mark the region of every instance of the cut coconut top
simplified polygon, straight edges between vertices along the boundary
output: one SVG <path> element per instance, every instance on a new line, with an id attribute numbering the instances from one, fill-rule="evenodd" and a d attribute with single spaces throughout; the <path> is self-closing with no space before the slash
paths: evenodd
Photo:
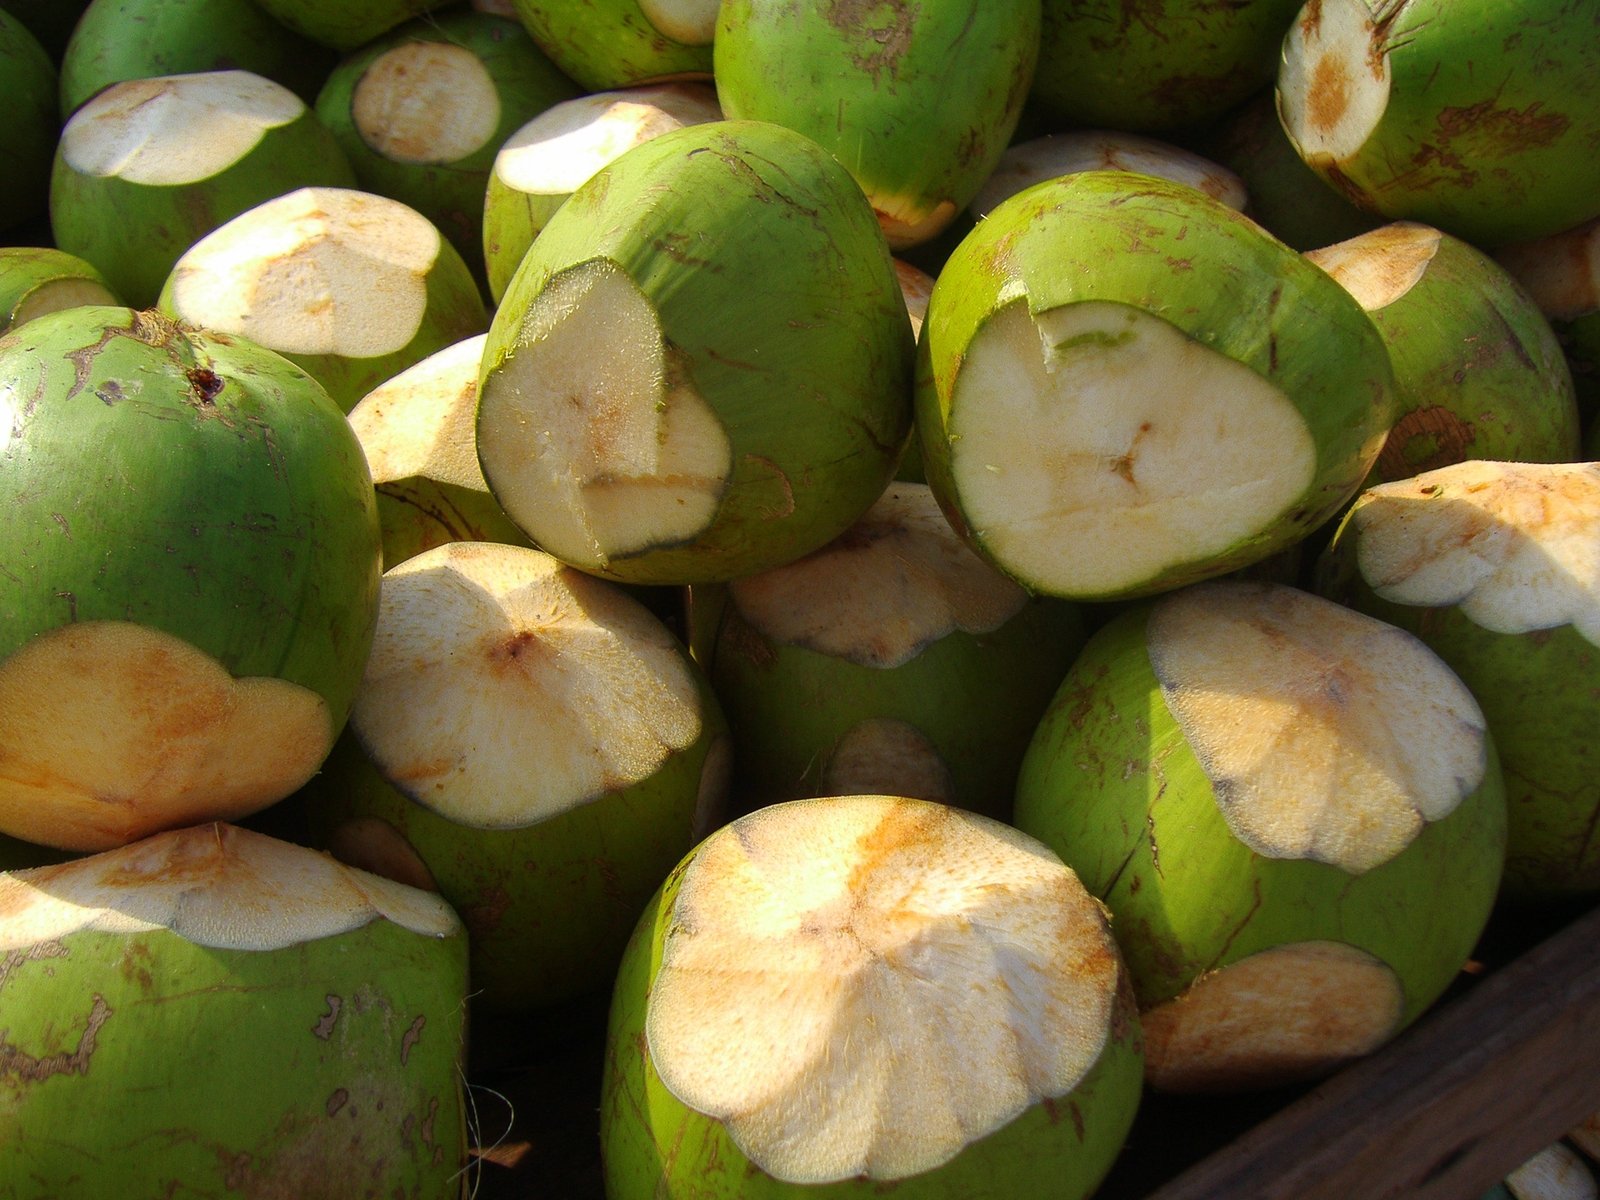
<path id="1" fill-rule="evenodd" d="M 1357 874 L 1387 862 L 1407 847 L 1427 823 L 1445 818 L 1482 783 L 1487 761 L 1484 716 L 1464 684 L 1430 649 L 1409 633 L 1315 596 L 1281 585 L 1215 582 L 1172 593 L 1153 605 L 1147 627 L 1149 655 L 1165 703 L 1213 785 L 1216 802 L 1232 834 L 1257 854 L 1270 858 L 1317 860 Z"/>
<path id="2" fill-rule="evenodd" d="M 388 779 L 413 799 L 456 822 L 487 829 L 529 826 L 640 782 L 701 736 L 703 719 L 695 678 L 680 646 L 662 623 L 621 589 L 568 568 L 541 551 L 490 543 L 451 543 L 403 562 L 384 574 L 374 646 L 350 722 L 360 742 Z"/>
<path id="3" fill-rule="evenodd" d="M 1553 320 L 1572 320 L 1600 310 L 1600 217 L 1575 228 L 1549 237 L 1502 248 L 1495 257 L 1528 291 L 1541 311 Z"/>
<path id="4" fill-rule="evenodd" d="M 410 41 L 384 52 L 370 63 L 353 90 L 350 111 L 357 131 L 369 148 L 391 161 L 414 164 L 446 164 L 464 160 L 489 143 L 500 125 L 501 104 L 495 81 L 477 54 L 466 48 L 446 42 Z"/>
<path id="5" fill-rule="evenodd" d="M 858 722 L 839 737 L 824 768 L 820 795 L 887 794 L 950 803 L 955 791 L 949 768 L 936 745 L 914 725 L 894 718 L 874 717 Z"/>
<path id="6" fill-rule="evenodd" d="M 730 583 L 730 596 L 745 620 L 770 641 L 795 645 L 867 666 L 891 669 L 903 665 L 931 644 L 956 631 L 982 634 L 999 628 L 1027 604 L 1028 593 L 977 556 L 951 528 L 926 484 L 893 483 L 856 525 L 832 543 L 793 563 Z"/>
<path id="7" fill-rule="evenodd" d="M 673 906 L 646 1017 L 649 1056 L 666 1087 L 688 1107 L 723 1121 L 736 1144 L 759 1168 L 786 1182 L 819 1183 L 859 1176 L 888 1181 L 931 1169 L 1041 1100 L 1069 1093 L 1099 1059 L 1114 1020 L 1120 963 L 1097 904 L 1050 850 L 1012 828 L 937 804 L 880 795 L 791 802 L 761 810 L 712 834 L 688 865 Z"/>
<path id="8" fill-rule="evenodd" d="M 1380 485 L 1366 492 L 1351 515 L 1357 535 L 1357 562 L 1362 577 L 1380 597 L 1401 604 L 1432 607 L 1454 605 L 1481 627 L 1510 635 L 1572 624 L 1585 639 L 1600 646 L 1600 463 L 1532 464 L 1469 460 L 1411 478 Z"/>
<path id="9" fill-rule="evenodd" d="M 443 239 L 434 225 L 410 207 L 384 197 L 350 189 L 302 188 L 257 206 L 219 227 L 185 252 L 176 265 L 170 282 L 172 303 L 178 317 L 203 327 L 242 336 L 281 353 L 369 358 L 397 352 L 410 343 L 420 330 L 427 306 L 427 278 L 439 256 Z"/>
<path id="10" fill-rule="evenodd" d="M 1285 37 L 1278 80 L 1279 111 L 1286 132 L 1308 162 L 1330 161 L 1336 164 L 1350 160 L 1361 150 L 1389 106 L 1391 73 L 1385 39 L 1386 26 L 1375 19 L 1366 0 L 1314 0 L 1305 6 Z"/>
<path id="11" fill-rule="evenodd" d="M 674 41 L 690 46 L 711 45 L 713 41 L 720 0 L 638 0 L 639 9 L 654 28 Z"/>
<path id="12" fill-rule="evenodd" d="M 12 952 L 84 930 L 130 935 L 164 928 L 193 943 L 218 949 L 270 951 L 344 933 L 383 918 L 424 936 L 447 937 L 460 931 L 458 919 L 441 897 L 345 866 L 326 855 L 222 823 L 162 833 L 128 846 L 60 865 L 0 874 L 0 952 Z"/>
<path id="13" fill-rule="evenodd" d="M 546 195 L 568 195 L 627 150 L 676 128 L 720 119 L 721 113 L 714 91 L 706 85 L 685 83 L 648 86 L 597 93 L 558 103 L 519 128 L 501 147 L 494 165 L 494 175 L 517 192 Z"/>
<path id="14" fill-rule="evenodd" d="M 1600 1194 L 1600 1188 L 1592 1171 L 1579 1154 L 1561 1142 L 1556 1142 L 1540 1150 L 1507 1175 L 1504 1181 L 1507 1189 L 1516 1200 L 1595 1200 Z"/>
<path id="15" fill-rule="evenodd" d="M 899 258 L 893 258 L 893 264 L 912 325 L 913 337 L 919 339 L 935 280 L 931 275 Z"/>
<path id="16" fill-rule="evenodd" d="M 113 176 L 142 186 L 167 187 L 196 183 L 219 174 L 250 152 L 270 129 L 289 124 L 308 112 L 298 96 L 279 84 L 244 70 L 234 70 L 131 80 L 113 84 L 83 104 L 63 129 L 60 151 L 65 164 L 80 175 Z"/>
<path id="17" fill-rule="evenodd" d="M 488 490 L 477 458 L 475 426 L 479 368 L 487 335 L 478 335 L 442 349 L 375 388 L 350 411 L 348 419 L 364 449 L 375 486 L 410 478 L 426 478 L 479 492 Z"/>
<path id="18" fill-rule="evenodd" d="M 1392 223 L 1331 246 L 1307 252 L 1304 256 L 1329 274 L 1346 289 L 1367 312 L 1376 312 L 1402 298 L 1422 279 L 1440 246 L 1443 235 L 1439 230 L 1423 224 L 1408 221 Z"/>

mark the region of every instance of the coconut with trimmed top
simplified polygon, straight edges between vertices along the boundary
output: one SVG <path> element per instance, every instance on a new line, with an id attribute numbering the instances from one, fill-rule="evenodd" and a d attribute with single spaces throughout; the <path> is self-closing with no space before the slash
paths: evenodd
<path id="1" fill-rule="evenodd" d="M 565 0 L 511 0 L 517 17 L 541 48 L 570 77 L 591 93 L 680 78 L 709 78 L 712 71 L 712 46 L 719 0 L 586 0 L 581 5 Z"/>
<path id="2" fill-rule="evenodd" d="M 315 852 L 225 825 L 208 825 L 164 834 L 70 863 L 0 875 L 0 1011 L 0 1128 L 6 1129 L 6 1189 L 15 1200 L 76 1196 L 212 1194 L 334 1196 L 355 1200 L 460 1194 L 467 1152 L 463 1081 L 466 944 L 459 921 L 440 898 L 341 865 Z"/>
<path id="3" fill-rule="evenodd" d="M 1095 171 L 1049 180 L 1003 202 L 959 247 L 938 277 L 919 344 L 916 420 L 926 477 L 949 517 L 979 553 L 1034 592 L 1076 599 L 1113 599 L 1164 590 L 1245 567 L 1299 541 L 1349 501 L 1376 459 L 1392 419 L 1393 379 L 1383 341 L 1361 307 L 1333 280 L 1239 213 L 1184 184 L 1124 172 Z"/>
<path id="4" fill-rule="evenodd" d="M 116 306 L 122 304 L 99 271 L 80 257 L 49 247 L 0 247 L 0 335 L 45 314 L 63 309 L 88 305 Z"/>
<path id="5" fill-rule="evenodd" d="M 1092 636 L 1041 722 L 1021 768 L 1014 822 L 1055 849 L 1108 908 L 1137 992 L 1145 1030 L 1148 1080 L 1163 1090 L 1210 1091 L 1275 1086 L 1324 1073 L 1381 1045 L 1433 1003 L 1465 964 L 1494 904 L 1504 858 L 1506 815 L 1501 775 L 1483 713 L 1465 685 L 1421 641 L 1391 626 L 1284 585 L 1216 581 L 1184 589 L 1122 614 Z"/>
<path id="6" fill-rule="evenodd" d="M 764 122 L 716 121 L 674 129 L 633 148 L 592 177 L 563 205 L 529 249 L 492 321 L 480 385 L 477 447 L 487 483 L 507 512 L 538 545 L 571 565 L 621 581 L 662 584 L 724 581 L 791 561 L 839 536 L 882 494 L 909 431 L 913 343 L 906 308 L 884 238 L 861 191 L 840 164 L 804 135 Z"/>
<path id="7" fill-rule="evenodd" d="M 337 4 L 324 0 L 252 0 L 275 19 L 314 41 L 342 52 L 351 51 L 372 41 L 414 17 L 444 6 L 447 0 L 341 0 Z"/>
<path id="8" fill-rule="evenodd" d="M 295 791 L 318 769 L 344 724 L 361 675 L 377 613 L 380 549 L 371 481 L 359 445 L 340 411 L 302 370 L 240 338 L 183 328 L 158 313 L 80 306 L 40 317 L 0 339 L 0 424 L 9 434 L 1 464 L 0 613 L 0 831 L 48 845 L 81 850 L 108 849 L 163 828 L 254 813 Z"/>
<path id="9" fill-rule="evenodd" d="M 1577 227 L 1549 237 L 1503 247 L 1495 254 L 1498 261 L 1523 285 L 1554 328 L 1563 345 L 1573 375 L 1580 406 L 1589 422 L 1600 410 L 1600 217 Z M 1591 451 L 1590 457 L 1600 457 L 1600 451 Z"/>
<path id="10" fill-rule="evenodd" d="M 1327 593 L 1415 633 L 1461 676 L 1481 702 L 1505 767 L 1508 819 L 1506 895 L 1530 899 L 1600 892 L 1600 770 L 1594 736 L 1600 708 L 1600 463 L 1535 464 L 1470 461 L 1371 488 L 1353 505 L 1320 567 L 1319 587 Z"/>
<path id="11" fill-rule="evenodd" d="M 671 874 L 639 923 L 614 989 L 602 1097 L 601 1147 L 608 1196 L 733 1198 L 896 1196 L 1004 1200 L 1076 1200 L 1092 1192 L 1122 1146 L 1141 1092 L 1138 1029 L 1121 964 L 1098 905 L 1046 847 L 998 822 L 934 803 L 870 795 L 794 801 L 760 810 L 718 830 Z"/>
<path id="12" fill-rule="evenodd" d="M 440 350 L 484 331 L 488 320 L 478 288 L 461 257 L 430 221 L 405 204 L 366 192 L 341 188 L 300 188 L 244 212 L 189 248 L 176 262 L 159 296 L 162 310 L 190 324 L 246 337 L 289 358 L 317 379 L 345 412 L 375 387 Z"/>

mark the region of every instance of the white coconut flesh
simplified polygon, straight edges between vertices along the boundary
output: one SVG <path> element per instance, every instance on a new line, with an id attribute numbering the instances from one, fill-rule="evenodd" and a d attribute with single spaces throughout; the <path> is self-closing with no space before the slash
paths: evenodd
<path id="1" fill-rule="evenodd" d="M 697 393 L 680 356 L 667 343 L 651 302 L 616 263 L 597 258 L 556 275 L 528 307 L 515 343 L 497 364 L 488 364 L 479 402 L 478 453 L 488 483 L 507 514 L 536 541 L 563 561 L 602 570 L 613 559 L 691 540 L 712 524 L 733 469 L 732 445 L 716 411 Z"/>
<path id="2" fill-rule="evenodd" d="M 896 251 L 917 246 L 933 238 L 951 223 L 958 211 L 953 199 L 945 198 L 934 200 L 919 195 L 906 195 L 868 190 L 868 196 L 879 224 L 892 250 Z"/>
<path id="3" fill-rule="evenodd" d="M 638 8 L 653 27 L 667 37 L 679 43 L 692 46 L 711 46 L 714 36 L 720 0 L 638 0 Z"/>
<path id="4" fill-rule="evenodd" d="M 117 178 L 148 187 L 172 187 L 197 183 L 222 173 L 255 148 L 269 131 L 305 116 L 306 106 L 287 88 L 249 72 L 236 70 L 134 80 L 113 84 L 82 105 L 63 129 L 60 150 L 64 163 L 79 175 Z"/>
<path id="5" fill-rule="evenodd" d="M 999 309 L 974 335 L 954 386 L 948 430 L 957 503 L 982 546 L 1008 573 L 1047 595 L 1106 596 L 1142 586 L 1168 569 L 1224 552 L 1276 522 L 1315 480 L 1318 450 L 1303 417 L 1282 390 L 1249 368 L 1191 338 L 1167 321 L 1127 305 L 1093 300 L 1031 314 L 1019 300 Z"/>
<path id="6" fill-rule="evenodd" d="M 439 938 L 453 935 L 461 928 L 451 909 L 438 897 L 344 865 L 321 853 L 224 824 L 207 824 L 158 834 L 127 846 L 60 865 L 0 874 L 0 954 L 20 951 L 82 931 L 127 935 L 166 929 L 192 943 L 219 949 L 270 951 L 344 933 L 383 919 L 422 935 Z"/>
<path id="7" fill-rule="evenodd" d="M 795 645 L 861 665 L 888 669 L 906 664 L 928 646 L 954 632 L 987 633 L 1001 627 L 1028 603 L 1027 592 L 974 554 L 949 525 L 927 485 L 894 482 L 854 526 L 831 543 L 793 563 L 734 581 L 728 585 L 731 599 L 746 622 L 772 642 Z"/>
<path id="8" fill-rule="evenodd" d="M 1401 1025 L 1404 992 L 1394 971 L 1376 956 L 1342 942 L 1309 941 L 1263 950 L 1202 976 L 1180 996 L 1140 1013 L 1146 1052 L 1146 1079 L 1155 1087 L 1168 1092 L 1215 1092 L 1281 1084 L 1291 1080 L 1314 1077 L 1379 1048 Z"/>
<path id="9" fill-rule="evenodd" d="M 1518 1200 L 1595 1200 L 1600 1193 L 1594 1174 L 1581 1156 L 1564 1144 L 1557 1142 L 1541 1150 L 1506 1176 L 1504 1182 L 1507 1189 Z"/>
<path id="10" fill-rule="evenodd" d="M 591 94 L 556 104 L 518 129 L 498 152 L 493 169 L 500 182 L 514 191 L 534 195 L 568 195 L 627 150 L 672 130 L 721 118 L 714 92 L 708 86 L 687 84 L 652 86 Z"/>
<path id="11" fill-rule="evenodd" d="M 1120 967 L 1100 910 L 1070 871 L 1042 845 L 1006 826 L 939 805 L 901 798 L 862 796 L 792 802 L 763 809 L 712 834 L 687 867 L 672 910 L 645 1021 L 649 1057 L 666 1088 L 689 1108 L 721 1120 L 742 1153 L 781 1181 L 818 1183 L 860 1176 L 889 1181 L 932 1169 L 1042 1100 L 1068 1094 L 1099 1059 L 1111 1029 Z"/>
<path id="12" fill-rule="evenodd" d="M 373 358 L 401 351 L 418 335 L 427 312 L 427 282 L 441 251 L 442 238 L 434 225 L 410 207 L 377 195 L 347 189 L 306 187 L 264 203 L 224 224 L 190 248 L 177 262 L 170 283 L 172 304 L 178 317 L 203 327 L 248 338 L 279 353 Z"/>
<path id="13" fill-rule="evenodd" d="M 312 777 L 331 749 L 334 730 L 325 700 L 310 688 L 269 677 L 234 678 L 219 661 L 179 637 L 126 621 L 83 621 L 38 635 L 0 664 L 0 827 L 25 840 L 75 850 L 105 850 L 165 828 L 251 814 L 291 793 Z"/>
<path id="14" fill-rule="evenodd" d="M 486 335 L 477 335 L 441 350 L 379 385 L 353 408 L 347 417 L 362 446 L 374 484 L 380 486 L 408 479 L 423 478 L 481 492 L 488 492 L 477 457 L 475 428 L 479 371 Z"/>
<path id="15" fill-rule="evenodd" d="M 1310 0 L 1288 31 L 1283 46 L 1278 81 L 1279 114 L 1286 132 L 1308 162 L 1344 163 L 1354 157 L 1367 142 L 1389 106 L 1391 76 L 1385 26 L 1376 21 L 1367 0 Z"/>
<path id="16" fill-rule="evenodd" d="M 1209 779 L 1226 826 L 1251 850 L 1267 858 L 1316 860 L 1357 875 L 1392 859 L 1412 842 L 1427 822 L 1443 819 L 1479 787 L 1486 769 L 1485 719 L 1474 698 L 1455 674 L 1414 635 L 1289 586 L 1207 583 L 1165 596 L 1153 606 L 1147 627 L 1149 656 L 1165 704 Z"/>
<path id="17" fill-rule="evenodd" d="M 1571 625 L 1588 641 L 1600 646 L 1600 463 L 1532 464 L 1471 460 L 1369 489 L 1351 515 L 1357 537 L 1357 568 L 1377 595 L 1396 603 L 1430 608 L 1455 605 L 1476 624 L 1494 632 L 1516 634 Z"/>
<path id="18" fill-rule="evenodd" d="M 702 732 L 701 704 L 690 668 L 666 626 L 619 589 L 570 569 L 540 551 L 488 543 L 452 543 L 424 553 L 384 573 L 374 645 L 351 718 L 352 729 L 373 761 L 394 785 L 426 807 L 458 823 L 487 829 L 529 826 L 651 777 L 673 755 L 696 743 Z"/>
<path id="19" fill-rule="evenodd" d="M 1331 246 L 1307 252 L 1304 256 L 1331 276 L 1369 313 L 1379 311 L 1402 298 L 1423 279 L 1441 244 L 1443 234 L 1439 230 L 1416 222 L 1396 222 Z"/>
<path id="20" fill-rule="evenodd" d="M 479 57 L 467 48 L 446 42 L 420 41 L 400 45 L 376 57 L 352 89 L 351 115 L 358 134 L 372 151 L 394 162 L 419 165 L 455 163 L 467 158 L 489 143 L 500 125 L 501 106 L 496 83 Z"/>
<path id="21" fill-rule="evenodd" d="M 1495 257 L 1527 290 L 1541 311 L 1554 320 L 1569 321 L 1600 310 L 1600 218 L 1549 237 L 1502 248 Z"/>
<path id="22" fill-rule="evenodd" d="M 891 718 L 869 718 L 851 727 L 836 742 L 823 773 L 821 795 L 888 794 L 950 804 L 954 789 L 948 765 L 932 741 L 911 723 Z"/>

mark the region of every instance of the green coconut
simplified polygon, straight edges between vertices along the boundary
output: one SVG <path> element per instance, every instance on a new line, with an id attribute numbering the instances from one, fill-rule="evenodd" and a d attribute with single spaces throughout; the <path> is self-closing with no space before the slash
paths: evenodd
<path id="1" fill-rule="evenodd" d="M 670 131 L 628 151 L 578 189 L 538 236 L 513 279 L 490 327 L 480 390 L 477 446 L 486 481 L 507 512 L 536 543 L 567 563 L 621 581 L 664 585 L 723 581 L 791 561 L 839 536 L 882 494 L 909 430 L 913 340 L 890 254 L 867 201 L 843 167 L 805 136 L 768 123 L 720 120 Z"/>
<path id="2" fill-rule="evenodd" d="M 1523 285 L 1554 328 L 1568 358 L 1581 409 L 1590 423 L 1600 411 L 1600 217 L 1577 227 L 1549 237 L 1503 247 L 1495 254 L 1498 261 Z M 1590 450 L 1590 458 L 1600 458 L 1600 453 Z"/>
<path id="3" fill-rule="evenodd" d="M 1396 382 L 1396 420 L 1373 472 L 1372 483 L 1401 479 L 1469 458 L 1537 462 L 1571 462 L 1580 455 L 1580 423 L 1572 377 L 1558 339 L 1540 310 L 1506 270 L 1471 245 L 1418 222 L 1396 222 L 1306 255 L 1340 282 L 1370 314 L 1387 347 Z"/>
<path id="4" fill-rule="evenodd" d="M 896 797 L 861 796 L 796 801 L 763 809 L 712 834 L 668 879 L 640 921 L 618 977 L 612 1004 L 601 1106 L 601 1156 L 610 1200 L 878 1196 L 975 1200 L 1077 1200 L 1091 1194 L 1122 1146 L 1140 1096 L 1138 1031 L 1120 962 L 1098 906 L 1044 846 L 995 821 L 936 804 Z"/>
<path id="5" fill-rule="evenodd" d="M 0 8 L 21 22 L 36 38 L 54 66 L 59 65 L 71 33 L 90 0 L 2 0 Z"/>
<path id="6" fill-rule="evenodd" d="M 717 819 L 724 797 L 729 751 L 721 709 L 683 647 L 656 618 L 617 587 L 565 567 L 538 550 L 487 543 L 454 543 L 416 556 L 385 573 L 376 639 L 348 732 L 307 800 L 318 838 L 346 862 L 406 878 L 430 879 L 460 913 L 469 931 L 476 1003 L 501 1012 L 551 1005 L 607 984 L 643 905 L 674 864 Z"/>
<path id="7" fill-rule="evenodd" d="M 1388 217 L 1420 220 L 1483 247 L 1547 236 L 1600 214 L 1600 9 L 1570 0 L 1529 0 L 1511 5 L 1492 0 L 1308 0 L 1285 39 L 1277 93 L 1283 127 L 1306 163 L 1360 206 Z"/>
<path id="8" fill-rule="evenodd" d="M 843 161 L 868 197 L 893 248 L 901 249 L 934 239 L 968 204 L 997 163 L 1018 122 L 1038 49 L 1039 0 L 951 0 L 936 4 L 909 3 L 796 5 L 779 0 L 726 0 L 717 16 L 715 75 L 719 99 L 726 117 L 774 122 L 808 135 Z"/>
<path id="9" fill-rule="evenodd" d="M 442 349 L 483 332 L 489 322 L 480 293 L 464 261 L 431 221 L 403 203 L 354 189 L 304 188 L 278 196 L 236 217 L 189 248 L 175 264 L 158 298 L 161 309 L 184 322 L 246 337 L 289 358 L 316 378 L 345 412 L 377 386 Z"/>
<path id="10" fill-rule="evenodd" d="M 1150 1084 L 1168 1091 L 1212 1091 L 1273 1086 L 1320 1075 L 1383 1044 L 1436 1000 L 1466 963 L 1494 902 L 1504 860 L 1506 812 L 1500 771 L 1482 712 L 1464 684 L 1414 636 L 1348 609 L 1283 585 L 1216 581 L 1184 589 L 1119 615 L 1092 636 L 1041 722 L 1021 768 L 1014 822 L 1052 847 L 1107 906 L 1141 1005 Z"/>
<path id="11" fill-rule="evenodd" d="M 0 556 L 8 565 L 0 578 L 0 752 L 0 831 L 43 844 L 81 850 L 108 849 L 163 828 L 254 813 L 299 788 L 325 759 L 350 710 L 376 620 L 380 553 L 372 486 L 360 447 L 342 414 L 302 370 L 240 338 L 183 328 L 157 313 L 81 306 L 41 317 L 0 339 L 0 426 L 10 434 L 0 466 Z"/>
<path id="12" fill-rule="evenodd" d="M 47 210 L 52 159 L 61 129 L 53 98 L 57 82 L 57 66 L 27 26 L 14 15 L 0 7 L 0 86 L 7 97 L 9 116 L 0 135 L 0 159 L 6 163 L 6 180 L 0 191 L 0 231 L 8 231 L 22 223 L 43 214 Z"/>
<path id="13" fill-rule="evenodd" d="M 10 331 L 37 317 L 63 309 L 87 305 L 117 305 L 121 303 L 99 271 L 81 258 L 49 247 L 0 247 L 0 334 Z"/>
<path id="14" fill-rule="evenodd" d="M 230 1194 L 384 1200 L 397 1195 L 441 1197 L 459 1194 L 468 1158 L 462 1068 L 467 959 L 461 925 L 439 898 L 342 866 L 314 852 L 222 824 L 172 832 L 64 865 L 0 874 L 0 960 L 0 1127 L 6 1131 L 4 1186 L 9 1200 Z"/>
<path id="15" fill-rule="evenodd" d="M 719 0 L 587 0 L 581 5 L 565 0 L 511 0 L 518 19 L 547 55 L 570 77 L 591 93 L 672 79 L 710 77 L 712 70 L 712 46 Z"/>
<path id="16" fill-rule="evenodd" d="M 1508 813 L 1506 895 L 1527 900 L 1600 892 L 1600 753 L 1593 738 L 1600 715 L 1600 581 L 1593 553 L 1600 531 L 1600 463 L 1544 464 L 1465 462 L 1370 489 L 1356 502 L 1332 543 L 1319 585 L 1326 593 L 1413 632 L 1453 668 L 1479 698 L 1504 764 Z"/>
<path id="17" fill-rule="evenodd" d="M 142 307 L 153 303 L 174 264 L 194 242 L 243 212 L 294 188 L 311 185 L 350 186 L 355 180 L 336 142 L 301 100 L 284 86 L 247 71 L 230 70 L 125 81 L 109 86 L 80 107 L 63 130 L 51 179 L 50 214 L 57 246 L 94 264 L 126 302 Z"/>
<path id="18" fill-rule="evenodd" d="M 253 0 L 262 9 L 283 25 L 318 43 L 342 52 L 352 51 L 374 40 L 420 14 L 442 7 L 448 0 L 341 0 L 337 4 L 325 0 Z"/>
<path id="19" fill-rule="evenodd" d="M 1295 543 L 1346 504 L 1376 459 L 1392 418 L 1393 380 L 1383 342 L 1366 313 L 1338 284 L 1248 219 L 1189 186 L 1125 172 L 1090 171 L 1039 184 L 1001 203 L 961 245 L 937 278 L 919 344 L 916 420 L 925 474 L 946 513 L 978 552 L 1032 591 L 1079 600 L 1129 598 L 1241 569 Z"/>
<path id="20" fill-rule="evenodd" d="M 624 152 L 671 129 L 721 119 L 714 89 L 702 82 L 678 82 L 633 87 L 582 96 L 553 105 L 504 139 L 495 157 L 484 198 L 482 238 L 490 294 L 499 302 L 528 247 L 569 195 Z"/>

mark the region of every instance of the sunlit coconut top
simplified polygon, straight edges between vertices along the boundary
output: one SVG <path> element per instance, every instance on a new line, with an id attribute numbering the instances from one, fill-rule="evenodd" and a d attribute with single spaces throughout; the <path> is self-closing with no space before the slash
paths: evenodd
<path id="1" fill-rule="evenodd" d="M 689 1107 L 723 1121 L 736 1144 L 758 1167 L 783 1181 L 817 1183 L 859 1176 L 888 1181 L 931 1169 L 1041 1100 L 1069 1093 L 1099 1059 L 1113 1022 L 1120 967 L 1099 907 L 1049 849 L 1010 827 L 936 804 L 878 795 L 791 802 L 761 810 L 713 833 L 686 868 L 673 906 L 645 1021 L 650 1059 L 668 1090 Z"/>
<path id="2" fill-rule="evenodd" d="M 461 928 L 454 913 L 440 897 L 345 866 L 326 855 L 225 824 L 208 824 L 160 834 L 118 849 L 59 865 L 0 875 L 0 952 L 16 951 L 83 930 L 130 935 L 164 928 L 197 945 L 234 950 L 273 950 L 344 933 L 383 918 L 425 936 L 448 937 Z"/>
<path id="3" fill-rule="evenodd" d="M 1381 28 L 1366 0 L 1318 0 L 1305 6 L 1285 37 L 1278 80 L 1278 107 L 1285 130 L 1307 161 L 1346 162 L 1360 151 L 1387 110 L 1392 85 L 1389 59 Z"/>
<path id="4" fill-rule="evenodd" d="M 1543 314 L 1557 320 L 1572 320 L 1600 310 L 1600 217 L 1572 229 L 1548 237 L 1503 248 L 1496 252 L 1496 258 L 1528 291 Z"/>
<path id="5" fill-rule="evenodd" d="M 1390 860 L 1409 845 L 1426 823 L 1446 817 L 1480 785 L 1486 769 L 1485 719 L 1463 682 L 1413 635 L 1315 596 L 1281 585 L 1216 582 L 1184 589 L 1155 602 L 1147 624 L 1149 655 L 1164 701 L 1212 784 L 1218 807 L 1233 835 L 1264 858 L 1313 859 L 1358 874 Z"/>
<path id="6" fill-rule="evenodd" d="M 730 583 L 730 595 L 744 619 L 769 639 L 870 666 L 890 668 L 905 664 L 930 644 L 954 632 L 983 633 L 997 629 L 1025 606 L 1028 593 L 973 553 L 949 525 L 927 485 L 895 482 L 855 525 L 835 541 L 796 562 Z"/>
<path id="7" fill-rule="evenodd" d="M 59 149 L 65 164 L 81 175 L 114 176 L 131 183 L 155 187 L 191 184 L 216 176 L 255 148 L 268 130 L 291 123 L 308 112 L 301 100 L 285 87 L 250 72 L 236 70 L 131 80 L 113 84 L 83 104 L 66 124 Z"/>
<path id="8" fill-rule="evenodd" d="M 1375 312 L 1399 300 L 1422 279 L 1440 247 L 1443 235 L 1438 229 L 1416 222 L 1403 221 L 1392 223 L 1330 246 L 1307 252 L 1305 257 L 1333 277 L 1367 312 Z"/>
<path id="9" fill-rule="evenodd" d="M 487 491 L 477 456 L 475 427 L 478 375 L 486 335 L 478 335 L 441 350 L 376 387 L 351 410 L 348 418 L 366 454 L 373 482 L 377 485 L 418 476 L 477 491 Z"/>
<path id="10" fill-rule="evenodd" d="M 1352 512 L 1361 577 L 1385 600 L 1416 606 L 1458 605 L 1466 616 L 1485 629 L 1512 634 L 1571 625 L 1589 641 L 1600 646 L 1600 463 L 1530 464 L 1470 460 L 1368 490 Z"/>
<path id="11" fill-rule="evenodd" d="M 353 90 L 350 112 L 357 132 L 371 149 L 391 161 L 415 164 L 458 163 L 488 144 L 500 125 L 501 106 L 497 85 L 478 55 L 465 47 L 438 41 L 409 41 L 386 51 L 370 63 Z"/>

